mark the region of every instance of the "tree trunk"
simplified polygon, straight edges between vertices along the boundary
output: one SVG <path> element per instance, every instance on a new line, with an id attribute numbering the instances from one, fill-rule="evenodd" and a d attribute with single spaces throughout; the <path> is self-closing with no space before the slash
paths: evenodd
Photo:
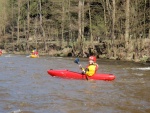
<path id="1" fill-rule="evenodd" d="M 65 15 L 65 9 L 64 4 L 65 6 L 64 0 L 62 2 L 62 17 L 61 30 L 62 34 L 61 32 L 62 36 L 61 34 L 61 41 L 60 39 L 61 44 L 60 47 L 64 41 L 64 27 Z"/>
<path id="2" fill-rule="evenodd" d="M 113 0 L 113 5 L 112 18 L 112 44 L 113 50 L 114 54 L 113 52 L 113 57 L 117 58 L 116 57 L 116 50 L 114 46 L 115 46 L 114 40 L 115 42 L 115 37 L 114 33 L 115 29 L 114 30 L 115 26 L 115 21 L 116 15 L 115 17 L 116 10 L 115 6 L 116 6 L 115 0 Z"/>
<path id="3" fill-rule="evenodd" d="M 29 29 L 30 24 L 30 0 L 28 0 L 27 7 L 28 7 L 27 11 L 28 9 L 27 16 L 27 34 L 26 39 L 27 43 L 26 41 L 27 46 L 26 51 L 29 52 L 29 42 L 28 42 L 30 34 L 29 36 L 30 28 Z"/>
<path id="4" fill-rule="evenodd" d="M 110 1 L 108 0 L 106 0 L 106 9 L 108 14 L 107 15 L 108 17 L 112 17 L 111 14 L 111 8 Z M 108 18 L 107 22 L 106 20 L 107 26 L 108 30 L 107 28 L 108 34 L 107 33 L 108 40 L 110 38 L 110 34 L 111 28 L 110 30 L 111 26 L 111 23 L 112 19 L 110 18 Z M 111 56 L 111 52 L 112 44 L 108 43 L 107 42 L 108 47 L 107 45 L 107 50 L 109 57 Z M 112 38 L 111 39 L 112 41 Z"/>
<path id="5" fill-rule="evenodd" d="M 126 16 L 125 27 L 125 45 L 127 46 L 125 46 L 127 49 L 129 38 L 129 14 L 130 14 L 129 10 L 130 12 L 129 8 L 130 4 L 130 0 L 126 0 L 126 5 L 125 12 Z"/>
<path id="6" fill-rule="evenodd" d="M 90 38 L 91 44 L 93 44 L 93 38 L 92 29 L 92 25 L 91 14 L 90 3 L 88 3 L 89 11 L 89 18 L 90 30 Z M 93 46 L 94 45 L 92 45 L 92 46 Z"/>
<path id="7" fill-rule="evenodd" d="M 146 28 L 146 1 L 148 0 L 145 0 L 144 11 L 144 19 L 143 17 L 144 21 L 144 31 L 143 29 L 144 33 L 144 37 L 146 37 L 146 32 L 145 34 Z"/>
<path id="8" fill-rule="evenodd" d="M 17 27 L 17 46 L 19 43 L 20 32 L 19 28 L 20 30 L 20 0 L 18 0 L 18 14 Z"/>
<path id="9" fill-rule="evenodd" d="M 82 7 L 82 20 L 81 18 L 82 22 L 82 27 L 81 25 L 82 29 L 82 39 L 85 39 L 84 38 L 84 0 L 83 0 Z M 83 41 L 85 40 L 81 40 Z"/>
<path id="10" fill-rule="evenodd" d="M 115 15 L 116 11 L 115 6 L 115 0 L 113 0 L 113 5 L 112 18 L 112 38 L 114 42 L 114 36 L 115 38 L 114 34 L 114 30 L 115 22 Z"/>
<path id="11" fill-rule="evenodd" d="M 81 38 L 82 34 L 81 36 L 82 30 L 82 26 L 81 28 L 82 22 L 81 18 L 82 20 L 81 16 L 82 12 L 82 2 L 83 1 L 79 0 L 78 9 L 78 39 L 79 43 L 81 43 L 82 37 Z"/>
<path id="12" fill-rule="evenodd" d="M 104 21 L 106 29 L 105 34 L 106 38 L 108 36 L 107 25 L 106 10 L 106 5 L 104 4 L 106 4 L 104 0 L 102 1 L 103 3 L 102 2 L 104 10 L 103 13 L 104 11 Z"/>
<path id="13" fill-rule="evenodd" d="M 41 12 L 42 13 L 41 0 L 39 0 L 39 8 L 40 12 L 39 10 L 40 20 L 40 25 L 42 32 L 43 39 L 44 43 L 44 47 L 45 51 L 47 51 L 47 47 L 46 38 L 45 32 L 42 24 L 43 24 L 42 16 Z"/>
<path id="14" fill-rule="evenodd" d="M 68 38 L 72 41 L 70 42 L 73 42 L 72 29 L 71 20 L 70 9 L 68 14 L 69 24 L 69 37 L 71 38 Z M 72 8 L 71 7 L 70 0 L 68 0 L 68 9 Z"/>
<path id="15" fill-rule="evenodd" d="M 38 48 L 37 45 L 37 36 L 38 38 L 37 31 L 37 25 L 38 21 L 36 17 L 35 20 L 34 27 L 35 25 L 34 32 L 34 36 L 36 44 L 36 48 Z"/>
<path id="16" fill-rule="evenodd" d="M 12 41 L 12 46 L 13 44 L 12 50 L 14 53 L 14 22 L 11 27 L 11 31 Z M 13 11 L 14 7 L 13 2 L 11 5 L 11 11 L 12 17 L 11 17 L 13 20 L 14 16 L 14 9 Z"/>
<path id="17" fill-rule="evenodd" d="M 149 28 L 148 38 L 150 39 L 150 30 Z"/>

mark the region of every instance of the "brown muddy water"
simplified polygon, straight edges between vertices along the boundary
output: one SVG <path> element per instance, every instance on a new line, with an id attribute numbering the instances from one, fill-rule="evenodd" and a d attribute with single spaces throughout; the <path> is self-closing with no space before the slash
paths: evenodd
<path id="1" fill-rule="evenodd" d="M 99 68 L 98 72 L 105 73 L 111 73 L 117 76 L 114 81 L 97 81 L 75 80 L 63 79 L 49 76 L 47 73 L 47 69 L 66 69 L 80 72 L 78 65 L 73 62 L 75 58 L 67 58 L 55 57 L 43 56 L 39 58 L 30 58 L 23 55 L 19 55 L 7 54 L 0 57 L 0 113 L 150 113 L 150 66 L 138 63 L 118 61 L 106 60 L 98 60 Z M 80 59 L 80 63 L 85 67 L 88 59 Z"/>

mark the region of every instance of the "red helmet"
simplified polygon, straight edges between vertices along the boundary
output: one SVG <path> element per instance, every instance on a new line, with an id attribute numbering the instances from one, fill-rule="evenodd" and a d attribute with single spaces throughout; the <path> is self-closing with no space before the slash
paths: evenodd
<path id="1" fill-rule="evenodd" d="M 90 60 L 94 61 L 95 63 L 96 61 L 96 57 L 94 56 L 90 56 L 89 59 Z"/>

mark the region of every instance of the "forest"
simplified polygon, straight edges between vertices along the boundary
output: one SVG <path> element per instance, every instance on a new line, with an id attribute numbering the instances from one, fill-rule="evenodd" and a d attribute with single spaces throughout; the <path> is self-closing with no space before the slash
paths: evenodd
<path id="1" fill-rule="evenodd" d="M 90 55 L 95 55 L 99 58 L 103 58 L 121 60 L 140 62 L 140 61 L 145 62 L 150 61 L 150 34 L 149 13 L 150 9 L 149 4 L 149 0 L 0 0 L 0 49 L 2 49 L 9 53 L 23 54 L 28 53 L 35 48 L 39 51 L 40 55 L 61 56 L 83 57 L 87 57 Z"/>

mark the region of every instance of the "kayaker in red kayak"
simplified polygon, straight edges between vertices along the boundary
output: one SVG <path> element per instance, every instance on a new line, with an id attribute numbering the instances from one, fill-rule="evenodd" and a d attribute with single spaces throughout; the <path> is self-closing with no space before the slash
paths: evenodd
<path id="1" fill-rule="evenodd" d="M 90 56 L 89 59 L 89 63 L 85 69 L 81 67 L 83 66 L 79 65 L 84 75 L 85 74 L 88 76 L 93 76 L 96 72 L 97 71 L 99 66 L 98 65 L 96 62 L 96 57 L 94 56 Z"/>
<path id="2" fill-rule="evenodd" d="M 56 77 L 64 78 L 68 79 L 72 79 L 85 80 L 85 79 L 88 80 L 105 80 L 110 81 L 115 79 L 115 75 L 111 74 L 101 73 L 96 73 L 96 72 L 98 68 L 98 64 L 96 62 L 96 58 L 95 56 L 91 56 L 90 58 L 89 56 L 89 63 L 86 69 L 82 68 L 82 67 L 79 61 L 79 58 L 76 58 L 74 61 L 74 63 L 79 64 L 77 65 L 81 68 L 79 69 L 82 69 L 83 73 L 79 72 L 75 72 L 71 71 L 64 69 L 66 70 L 55 70 L 51 69 L 47 71 L 49 75 Z"/>

